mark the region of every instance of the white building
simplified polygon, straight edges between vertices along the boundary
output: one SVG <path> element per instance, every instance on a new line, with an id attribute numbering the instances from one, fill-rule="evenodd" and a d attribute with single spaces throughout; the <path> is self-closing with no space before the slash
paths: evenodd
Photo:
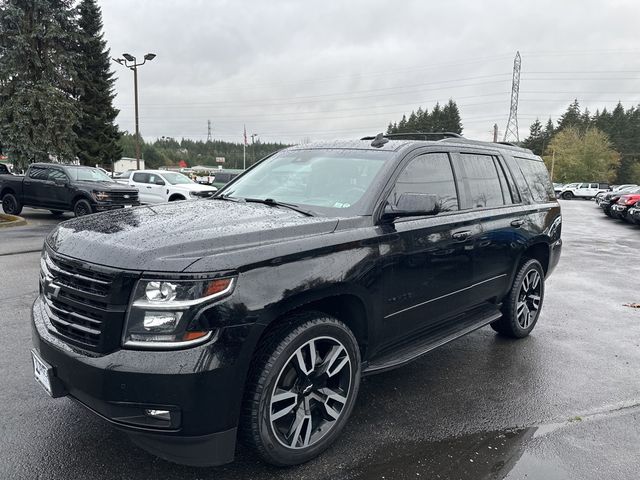
<path id="1" fill-rule="evenodd" d="M 119 160 L 113 163 L 113 172 L 116 173 L 124 172 L 128 170 L 137 170 L 137 163 L 135 158 L 124 157 Z M 145 169 L 145 164 L 143 159 L 140 159 L 140 169 Z"/>

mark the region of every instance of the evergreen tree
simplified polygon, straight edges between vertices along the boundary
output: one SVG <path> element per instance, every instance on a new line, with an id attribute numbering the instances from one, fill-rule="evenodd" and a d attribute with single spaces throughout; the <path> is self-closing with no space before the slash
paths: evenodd
<path id="1" fill-rule="evenodd" d="M 390 134 L 394 133 L 394 127 L 392 122 L 390 122 L 387 128 L 386 134 Z"/>
<path id="2" fill-rule="evenodd" d="M 461 134 L 462 132 L 462 128 L 460 116 L 458 108 L 456 103 L 450 98 L 448 102 L 445 106 L 442 111 L 442 124 L 441 128 L 443 131 L 456 133 Z"/>
<path id="3" fill-rule="evenodd" d="M 529 148 L 531 150 L 537 155 L 542 155 L 544 150 L 545 142 L 545 133 L 542 126 L 541 122 L 537 118 L 534 123 L 530 127 L 529 136 L 524 140 L 523 145 L 525 148 Z"/>
<path id="4" fill-rule="evenodd" d="M 559 131 L 569 127 L 582 127 L 581 119 L 581 115 L 579 103 L 577 99 L 575 99 L 569 106 L 567 110 L 560 118 L 558 122 L 558 126 L 557 130 Z"/>
<path id="5" fill-rule="evenodd" d="M 442 110 L 438 101 L 432 110 L 430 117 L 431 117 L 431 126 L 433 132 L 438 132 L 443 131 L 442 120 Z"/>
<path id="6" fill-rule="evenodd" d="M 61 161 L 72 161 L 75 157 L 75 136 L 73 128 L 77 122 L 78 112 L 72 95 L 74 91 L 76 56 L 74 49 L 77 35 L 72 9 L 72 0 L 4 0 L 0 5 L 0 138 L 14 164 L 22 168 L 32 161 L 47 161 L 52 156 Z"/>
<path id="7" fill-rule="evenodd" d="M 415 132 L 417 129 L 417 117 L 414 111 L 412 111 L 407 122 L 406 127 L 406 131 L 411 132 Z"/>
<path id="8" fill-rule="evenodd" d="M 101 11 L 95 0 L 82 0 L 78 6 L 78 23 L 80 36 L 79 41 L 78 84 L 80 93 L 77 99 L 80 112 L 79 124 L 75 130 L 77 137 L 77 155 L 83 165 L 110 164 L 121 157 L 122 151 L 118 142 L 120 134 L 114 122 L 119 112 L 113 106 L 114 92 L 114 82 L 113 73 L 110 69 L 110 59 L 109 50 L 103 37 Z"/>
<path id="9" fill-rule="evenodd" d="M 404 133 L 407 131 L 406 128 L 407 122 L 406 115 L 404 115 L 398 124 L 397 134 L 398 133 Z"/>

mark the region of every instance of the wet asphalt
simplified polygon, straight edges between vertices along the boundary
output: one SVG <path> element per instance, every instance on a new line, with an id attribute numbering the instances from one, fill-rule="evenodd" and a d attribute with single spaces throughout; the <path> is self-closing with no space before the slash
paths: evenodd
<path id="1" fill-rule="evenodd" d="M 285 469 L 268 467 L 240 446 L 235 463 L 219 468 L 197 469 L 174 465 L 158 459 L 135 447 L 125 436 L 69 399 L 50 399 L 31 377 L 29 309 L 37 291 L 39 248 L 47 231 L 56 224 L 46 213 L 24 210 L 29 226 L 0 230 L 0 385 L 0 479 L 149 479 L 433 479 L 637 479 L 640 465 L 640 309 L 624 305 L 640 302 L 640 228 L 606 218 L 592 201 L 562 201 L 564 250 L 559 266 L 547 282 L 545 306 L 532 336 L 518 341 L 503 339 L 487 327 L 445 346 L 400 369 L 363 379 L 355 411 L 340 440 L 318 459 L 300 467 Z"/>

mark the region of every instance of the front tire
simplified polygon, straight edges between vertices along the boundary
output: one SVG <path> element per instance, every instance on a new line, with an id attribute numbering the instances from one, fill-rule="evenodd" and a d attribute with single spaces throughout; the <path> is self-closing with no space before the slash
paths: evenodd
<path id="1" fill-rule="evenodd" d="M 519 268 L 509 293 L 503 303 L 502 309 L 503 317 L 490 325 L 494 330 L 503 335 L 514 338 L 522 338 L 528 336 L 535 326 L 539 317 L 543 305 L 544 295 L 544 271 L 539 261 L 535 259 L 529 259 Z"/>
<path id="2" fill-rule="evenodd" d="M 5 213 L 11 215 L 18 215 L 22 212 L 23 207 L 21 203 L 14 194 L 10 193 L 6 193 L 2 199 L 2 206 Z"/>
<path id="3" fill-rule="evenodd" d="M 359 348 L 355 337 L 347 326 L 335 318 L 320 312 L 304 312 L 290 317 L 286 323 L 276 328 L 264 338 L 257 351 L 249 374 L 240 427 L 241 439 L 268 463 L 279 466 L 289 466 L 306 462 L 319 455 L 336 440 L 351 414 L 359 387 L 361 369 Z"/>
<path id="4" fill-rule="evenodd" d="M 74 205 L 74 216 L 78 217 L 84 216 L 93 213 L 93 210 L 90 203 L 85 199 L 79 199 Z"/>
<path id="5" fill-rule="evenodd" d="M 562 198 L 566 200 L 570 200 L 574 198 L 574 196 L 572 192 L 565 192 L 562 194 Z"/>

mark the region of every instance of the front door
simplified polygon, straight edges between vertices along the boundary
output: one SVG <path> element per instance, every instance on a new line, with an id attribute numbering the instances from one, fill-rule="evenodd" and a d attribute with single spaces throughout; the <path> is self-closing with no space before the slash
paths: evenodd
<path id="1" fill-rule="evenodd" d="M 474 214 L 459 212 L 460 205 L 450 159 L 448 153 L 428 153 L 417 156 L 406 165 L 399 175 L 387 202 L 393 205 L 402 193 L 420 193 L 435 194 L 439 197 L 440 213 L 429 216 L 398 219 L 391 225 L 383 227 L 389 230 L 388 241 L 381 244 L 381 253 L 384 257 L 385 283 L 382 311 L 383 319 L 383 335 L 386 343 L 392 343 L 421 332 L 438 328 L 448 318 L 471 307 L 468 292 L 472 285 L 475 241 L 480 231 L 479 222 Z"/>
<path id="2" fill-rule="evenodd" d="M 63 170 L 58 168 L 51 168 L 48 175 L 49 183 L 48 187 L 49 191 L 49 206 L 63 210 L 70 208 L 71 198 L 71 191 L 68 184 L 69 182 L 69 178 Z"/>

